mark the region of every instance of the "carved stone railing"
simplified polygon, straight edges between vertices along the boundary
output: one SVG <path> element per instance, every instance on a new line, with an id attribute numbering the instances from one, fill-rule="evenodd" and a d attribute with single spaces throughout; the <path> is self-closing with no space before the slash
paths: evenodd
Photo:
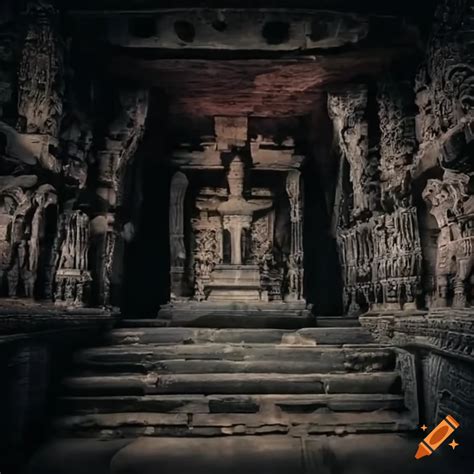
<path id="1" fill-rule="evenodd" d="M 464 426 L 472 426 L 474 409 L 474 313 L 472 309 L 455 310 L 446 308 L 422 312 L 392 313 L 368 313 L 358 318 L 363 326 L 370 330 L 377 342 L 394 346 L 408 351 L 416 356 L 416 366 L 423 402 L 421 415 L 426 423 L 434 425 L 449 413 Z"/>

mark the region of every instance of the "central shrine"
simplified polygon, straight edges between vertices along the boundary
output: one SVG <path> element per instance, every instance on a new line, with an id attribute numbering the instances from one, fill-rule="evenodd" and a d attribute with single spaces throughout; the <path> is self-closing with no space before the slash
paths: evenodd
<path id="1" fill-rule="evenodd" d="M 260 310 L 275 308 L 301 311 L 305 309 L 303 285 L 303 199 L 300 166 L 304 158 L 295 153 L 291 138 L 284 144 L 265 144 L 262 137 L 252 140 L 247 140 L 246 117 L 215 117 L 216 138 L 194 148 L 184 145 L 175 150 L 171 162 L 174 172 L 170 188 L 170 233 L 171 289 L 170 304 L 162 308 L 161 312 L 178 308 L 214 308 L 252 306 Z M 221 130 L 228 134 L 223 136 Z"/>

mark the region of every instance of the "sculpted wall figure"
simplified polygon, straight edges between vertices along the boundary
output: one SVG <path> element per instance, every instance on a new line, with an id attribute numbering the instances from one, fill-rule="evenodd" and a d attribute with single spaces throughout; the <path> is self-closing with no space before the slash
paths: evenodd
<path id="1" fill-rule="evenodd" d="M 86 301 L 88 287 L 91 278 L 88 268 L 89 228 L 89 217 L 83 212 L 78 210 L 62 214 L 59 218 L 57 244 L 59 250 L 57 258 L 57 265 L 55 281 L 56 285 L 55 298 L 56 303 L 64 303 L 76 305 L 83 305 Z"/>
<path id="2" fill-rule="evenodd" d="M 437 221 L 439 229 L 436 273 L 437 287 L 436 301 L 438 306 L 447 306 L 452 299 L 453 306 L 464 307 L 469 303 L 468 299 L 470 283 L 474 262 L 474 196 L 470 192 L 469 187 L 470 177 L 465 174 L 445 171 L 443 180 L 433 179 L 429 180 L 423 192 L 423 197 L 430 207 L 430 211 Z"/>

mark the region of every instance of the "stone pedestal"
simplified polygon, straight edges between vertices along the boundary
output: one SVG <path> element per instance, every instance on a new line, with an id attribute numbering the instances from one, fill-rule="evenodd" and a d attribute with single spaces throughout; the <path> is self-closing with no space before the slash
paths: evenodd
<path id="1" fill-rule="evenodd" d="M 315 325 L 315 320 L 310 311 L 303 302 L 288 303 L 284 302 L 242 301 L 194 301 L 190 300 L 184 301 L 178 300 L 162 306 L 157 317 L 166 321 L 168 326 L 188 326 L 222 328 L 280 328 L 284 329 L 291 328 L 301 328 Z"/>
<path id="2" fill-rule="evenodd" d="M 80 306 L 85 306 L 88 298 L 89 286 L 92 279 L 89 271 L 76 269 L 63 269 L 57 271 L 56 278 L 56 283 L 55 300 L 56 304 Z"/>
<path id="3" fill-rule="evenodd" d="M 260 301 L 260 274 L 258 265 L 217 265 L 212 272 L 208 287 L 210 290 L 208 301 Z"/>

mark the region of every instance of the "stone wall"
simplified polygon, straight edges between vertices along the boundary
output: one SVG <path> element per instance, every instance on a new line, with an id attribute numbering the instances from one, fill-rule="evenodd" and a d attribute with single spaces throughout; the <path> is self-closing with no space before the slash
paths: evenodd
<path id="1" fill-rule="evenodd" d="M 408 71 L 398 80 L 379 81 L 375 86 L 356 84 L 349 90 L 329 92 L 328 111 L 332 119 L 341 158 L 349 171 L 349 181 L 340 196 L 337 231 L 344 284 L 345 310 L 352 315 L 368 310 L 403 310 L 451 306 L 468 307 L 473 297 L 474 217 L 472 142 L 474 124 L 472 107 L 474 67 L 471 36 L 473 17 L 473 1 L 440 1 L 437 7 L 423 62 L 415 72 Z M 377 116 L 370 112 L 371 96 L 377 105 Z M 435 218 L 436 225 L 429 223 L 428 212 Z M 376 142 L 369 145 L 369 136 L 377 137 Z"/>
<path id="2" fill-rule="evenodd" d="M 344 285 L 345 310 L 350 314 L 357 314 L 370 308 L 405 309 L 414 308 L 420 292 L 421 272 L 421 251 L 418 224 L 417 210 L 413 203 L 411 191 L 411 168 L 416 147 L 414 117 L 409 103 L 413 95 L 406 83 L 379 82 L 376 90 L 359 85 L 348 91 L 330 93 L 328 99 L 328 109 L 333 121 L 341 157 L 349 169 L 349 181 L 340 194 L 337 234 Z M 369 102 L 376 103 L 376 115 L 369 109 Z"/>
<path id="3" fill-rule="evenodd" d="M 73 351 L 87 344 L 99 344 L 102 331 L 112 326 L 114 319 L 105 311 L 80 309 L 75 311 L 66 311 L 53 305 L 37 304 L 32 312 L 31 305 L 13 304 L 3 302 L 0 311 L 0 378 L 2 382 L 2 389 L 0 395 L 0 415 L 2 422 L 0 429 L 0 441 L 2 445 L 2 456 L 0 456 L 0 471 L 5 472 L 19 472 L 19 468 L 25 463 L 32 449 L 36 449 L 38 445 L 49 431 L 50 418 L 55 409 L 55 395 L 60 380 L 69 369 L 69 365 Z"/>
<path id="4" fill-rule="evenodd" d="M 132 160 L 143 134 L 148 105 L 148 91 L 124 84 L 110 85 L 84 70 L 74 70 L 71 39 L 63 35 L 63 18 L 50 2 L 37 0 L 28 2 L 24 11 L 11 7 L 8 19 L 2 25 L 2 75 L 0 85 L 0 295 L 50 300 L 69 305 L 80 306 L 88 304 L 110 305 L 110 281 L 114 257 L 123 258 L 115 252 L 116 241 L 120 240 L 127 223 L 115 218 L 123 200 L 125 171 Z"/>
<path id="5" fill-rule="evenodd" d="M 416 354 L 416 362 L 418 369 L 418 384 L 420 392 L 422 418 L 427 424 L 435 425 L 449 413 L 460 422 L 465 430 L 466 436 L 470 436 L 474 422 L 473 410 L 474 392 L 474 360 L 473 356 L 474 326 L 471 310 L 436 309 L 429 312 L 421 312 L 402 315 L 395 313 L 365 315 L 360 318 L 362 325 L 368 328 L 379 342 L 405 348 Z"/>

